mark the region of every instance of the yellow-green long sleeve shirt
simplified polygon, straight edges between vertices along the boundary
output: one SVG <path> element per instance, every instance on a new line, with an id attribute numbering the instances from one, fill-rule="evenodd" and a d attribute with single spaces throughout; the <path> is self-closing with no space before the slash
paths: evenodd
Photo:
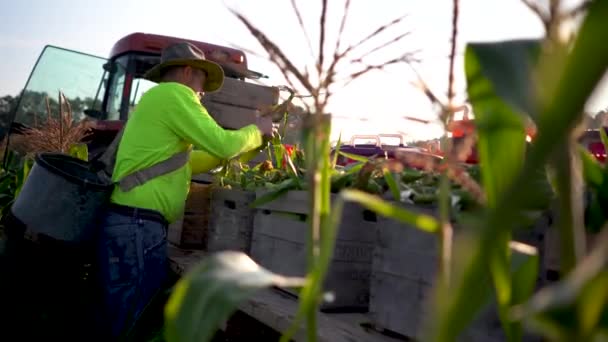
<path id="1" fill-rule="evenodd" d="M 121 142 L 118 148 L 113 176 L 115 182 L 128 174 L 150 166 L 167 159 L 175 154 L 195 147 L 200 150 L 191 151 L 190 162 L 180 169 L 156 178 L 127 192 L 122 191 L 117 186 L 112 195 L 111 202 L 128 206 L 155 210 L 164 215 L 168 222 L 175 222 L 183 212 L 190 185 L 193 170 L 197 173 L 205 172 L 214 168 L 223 160 L 233 158 L 242 153 L 259 148 L 262 144 L 262 136 L 256 125 L 250 125 L 234 131 L 224 129 L 216 123 L 201 104 L 196 93 L 188 87 L 178 83 L 169 82 L 160 84 L 152 88 L 145 93 L 127 121 Z"/>

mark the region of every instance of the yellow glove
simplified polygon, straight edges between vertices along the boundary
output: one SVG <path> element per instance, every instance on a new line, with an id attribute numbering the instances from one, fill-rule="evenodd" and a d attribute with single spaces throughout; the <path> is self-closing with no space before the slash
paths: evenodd
<path id="1" fill-rule="evenodd" d="M 196 175 L 197 174 L 204 173 L 216 168 L 221 165 L 221 160 L 201 150 L 193 150 L 190 154 L 190 165 L 192 170 L 192 174 Z"/>

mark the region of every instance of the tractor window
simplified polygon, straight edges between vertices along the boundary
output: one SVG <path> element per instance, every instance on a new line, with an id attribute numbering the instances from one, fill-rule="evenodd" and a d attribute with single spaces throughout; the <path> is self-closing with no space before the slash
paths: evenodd
<path id="1" fill-rule="evenodd" d="M 144 93 L 156 84 L 143 78 L 143 74 L 150 68 L 157 63 L 160 58 L 159 56 L 151 56 L 132 53 L 120 56 L 112 62 L 112 70 L 109 79 L 109 84 L 108 91 L 106 95 L 105 106 L 108 120 L 124 120 L 128 118 L 133 110 L 140 100 Z"/>
<path id="2" fill-rule="evenodd" d="M 132 88 L 131 101 L 130 99 L 129 114 L 139 102 L 144 93 L 151 88 L 157 85 L 157 83 L 152 82 L 142 78 L 139 78 L 134 80 Z"/>
<path id="3" fill-rule="evenodd" d="M 107 94 L 108 94 L 106 110 L 107 108 L 107 120 L 119 120 L 122 101 L 127 73 L 126 73 L 128 57 L 124 56 L 117 59 L 113 64 L 113 71 L 110 77 L 110 83 Z"/>
<path id="4" fill-rule="evenodd" d="M 14 121 L 29 126 L 33 126 L 44 123 L 48 115 L 46 102 L 48 97 L 49 107 L 52 115 L 56 117 L 59 115 L 58 100 L 61 91 L 69 102 L 74 120 L 79 121 L 85 117 L 84 110 L 89 109 L 100 109 L 100 103 L 96 100 L 105 72 L 103 66 L 107 59 L 87 54 L 52 46 L 46 46 L 42 52 L 33 70 L 22 94 Z"/>
<path id="5" fill-rule="evenodd" d="M 161 56 L 140 54 L 135 54 L 132 56 L 133 62 L 130 70 L 134 76 L 134 80 L 132 84 L 129 108 L 129 113 L 131 113 L 145 92 L 156 85 L 157 83 L 149 81 L 143 78 L 143 75 L 151 68 L 159 62 Z"/>

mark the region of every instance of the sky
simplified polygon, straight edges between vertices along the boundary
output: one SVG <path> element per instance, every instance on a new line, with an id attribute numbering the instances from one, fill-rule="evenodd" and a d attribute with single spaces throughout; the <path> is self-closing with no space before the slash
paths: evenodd
<path id="1" fill-rule="evenodd" d="M 162 34 L 229 46 L 238 46 L 259 52 L 263 50 L 228 8 L 233 8 L 242 13 L 279 45 L 299 68 L 315 63 L 291 6 L 291 0 L 182 0 L 162 1 L 108 0 L 97 2 L 61 0 L 19 0 L 5 4 L 0 15 L 0 96 L 5 94 L 16 95 L 23 86 L 38 56 L 47 43 L 100 56 L 107 57 L 115 41 L 128 34 L 135 32 Z M 436 118 L 436 110 L 412 82 L 417 79 L 406 65 L 398 65 L 385 70 L 371 73 L 336 91 L 327 110 L 334 116 L 332 134 L 334 139 L 341 133 L 344 140 L 358 134 L 402 133 L 407 140 L 433 138 L 441 134 L 440 126 L 424 125 L 402 119 L 406 116 L 432 120 Z M 406 14 L 406 19 L 391 33 L 410 31 L 409 35 L 394 46 L 375 55 L 374 60 L 378 62 L 395 57 L 406 51 L 418 50 L 417 58 L 422 60 L 415 67 L 432 90 L 439 94 L 447 93 L 449 42 L 451 30 L 452 0 L 353 0 L 342 40 L 345 46 L 353 43 L 389 21 Z M 465 85 L 462 53 L 467 42 L 492 41 L 519 38 L 540 38 L 544 32 L 540 21 L 520 0 L 461 0 L 455 82 L 458 100 L 463 100 Z M 316 41 L 321 1 L 298 0 L 309 37 Z M 279 70 L 264 58 L 248 54 L 250 68 L 270 76 L 263 83 L 268 85 L 286 84 Z M 328 20 L 328 43 L 333 49 L 337 28 L 341 22 L 343 1 L 330 1 Z M 608 107 L 608 78 L 596 91 L 587 108 L 592 113 Z M 340 69 L 344 74 L 356 69 L 355 65 L 345 65 Z M 579 0 L 565 0 L 565 6 L 575 6 Z M 390 31 L 383 38 L 391 38 Z"/>

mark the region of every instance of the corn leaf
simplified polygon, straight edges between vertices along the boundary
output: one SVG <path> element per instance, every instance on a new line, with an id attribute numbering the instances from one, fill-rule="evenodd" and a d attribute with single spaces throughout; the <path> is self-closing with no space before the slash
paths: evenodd
<path id="1" fill-rule="evenodd" d="M 481 260 L 486 260 L 495 246 L 496 236 L 506 229 L 504 222 L 508 222 L 525 208 L 527 198 L 532 190 L 533 176 L 546 162 L 556 147 L 555 142 L 565 138 L 580 119 L 586 102 L 603 76 L 608 65 L 608 47 L 603 42 L 608 39 L 608 32 L 605 28 L 605 19 L 608 15 L 608 1 L 595 1 L 590 3 L 588 11 L 575 42 L 562 68 L 554 68 L 553 73 L 560 75 L 551 96 L 546 102 L 538 119 L 538 133 L 523 169 L 518 175 L 513 185 L 509 187 L 508 191 L 500 195 L 496 206 L 488 211 L 479 226 L 480 237 L 469 244 L 462 255 L 455 253 L 454 261 L 462 271 L 455 274 L 449 287 L 445 286 L 439 288 L 437 297 L 444 300 L 443 307 L 436 310 L 429 320 L 429 341 L 444 341 L 453 339 L 467 324 L 469 315 L 476 311 L 469 302 L 472 294 L 470 290 L 484 276 L 486 264 Z"/>
<path id="2" fill-rule="evenodd" d="M 507 87 L 528 89 L 531 82 L 530 77 L 533 64 L 530 60 L 528 50 L 536 46 L 529 41 L 513 41 L 509 42 L 472 44 L 467 47 L 465 63 L 469 94 L 476 117 L 478 141 L 478 152 L 482 171 L 482 180 L 488 207 L 495 208 L 500 195 L 506 191 L 522 167 L 526 152 L 525 131 L 523 117 L 525 113 L 518 113 L 514 108 L 530 110 L 536 106 L 529 97 L 514 91 L 510 93 L 506 92 Z M 508 244 L 511 238 L 507 230 L 504 234 L 497 234 L 491 256 L 488 260 L 497 292 L 500 315 L 509 340 L 514 341 L 519 337 L 519 327 L 512 326 L 506 320 L 505 316 L 512 300 L 511 285 L 508 269 L 509 261 Z M 513 73 L 510 67 L 513 63 L 522 65 L 522 71 Z M 509 98 L 510 104 L 504 101 L 503 97 Z"/>
<path id="3" fill-rule="evenodd" d="M 525 302 L 532 294 L 534 292 L 537 281 L 538 272 L 540 265 L 540 257 L 537 249 L 531 246 L 512 241 L 510 244 L 511 251 L 515 251 L 511 260 L 511 267 L 512 273 L 511 277 L 512 295 L 512 303 L 517 304 Z"/>
<path id="4" fill-rule="evenodd" d="M 16 177 L 15 192 L 14 196 L 16 199 L 25 183 L 33 165 L 33 161 L 29 160 L 30 159 L 25 159 L 23 162 L 22 170 L 21 171 Z"/>
<path id="5" fill-rule="evenodd" d="M 497 95 L 509 108 L 513 108 L 513 112 L 534 117 L 538 116 L 537 90 L 535 86 L 534 72 L 540 53 L 540 45 L 538 40 L 525 39 L 492 43 L 477 43 L 469 45 L 468 54 L 473 53 L 478 64 L 479 74 L 472 74 L 468 72 L 468 79 L 472 80 L 472 76 L 486 79 L 491 88 L 482 89 L 475 86 L 469 88 L 470 96 L 475 98 L 476 103 L 488 97 L 491 102 Z M 476 120 L 479 113 L 474 109 Z M 467 57 L 469 63 L 471 57 Z"/>
<path id="6" fill-rule="evenodd" d="M 88 160 L 88 148 L 86 144 L 73 144 L 69 149 L 69 155 L 78 159 L 86 161 Z"/>
<path id="7" fill-rule="evenodd" d="M 356 174 L 359 173 L 365 164 L 367 162 L 358 162 L 354 164 L 352 164 L 347 167 L 345 172 L 350 175 Z"/>
<path id="8" fill-rule="evenodd" d="M 359 162 L 364 162 L 364 163 L 369 161 L 369 158 L 367 158 L 363 156 L 358 155 L 345 152 L 341 151 L 339 151 L 339 154 L 346 157 Z"/>
<path id="9" fill-rule="evenodd" d="M 345 201 L 350 201 L 355 202 L 372 211 L 385 217 L 404 223 L 409 224 L 421 230 L 431 233 L 437 232 L 439 228 L 439 223 L 434 217 L 429 215 L 416 213 L 385 201 L 378 197 L 358 190 L 350 189 L 346 189 L 341 192 L 340 195 Z"/>
<path id="10" fill-rule="evenodd" d="M 340 132 L 336 146 L 335 150 L 334 151 L 331 167 L 333 169 L 336 167 L 338 158 L 339 156 L 341 144 L 341 134 Z"/>
<path id="11" fill-rule="evenodd" d="M 245 254 L 241 252 L 229 251 L 223 251 L 206 257 L 183 276 L 177 283 L 165 307 L 166 337 L 168 342 L 200 342 L 211 341 L 221 323 L 228 319 L 242 301 L 254 295 L 257 291 L 274 286 L 289 287 L 301 287 L 304 283 L 304 279 L 300 278 L 284 277 L 273 273 L 261 267 Z"/>
<path id="12" fill-rule="evenodd" d="M 602 185 L 604 177 L 604 172 L 601 166 L 588 150 L 582 147 L 579 147 L 579 152 L 582 163 L 583 175 L 586 183 L 593 187 L 599 187 Z"/>
<path id="13" fill-rule="evenodd" d="M 606 132 L 606 131 L 605 127 L 601 127 L 599 130 L 602 143 L 604 147 L 604 153 L 608 153 L 608 135 Z"/>
<path id="14" fill-rule="evenodd" d="M 542 289 L 526 302 L 516 306 L 511 311 L 511 318 L 518 320 L 528 322 L 530 326 L 551 340 L 560 341 L 592 341 L 603 333 L 605 337 L 608 332 L 608 271 L 608 229 L 604 229 L 598 239 L 592 252 L 562 281 Z"/>
<path id="15" fill-rule="evenodd" d="M 383 171 L 384 177 L 386 182 L 393 197 L 393 198 L 396 202 L 400 202 L 401 198 L 401 195 L 400 190 L 395 178 L 391 172 L 386 168 L 384 168 Z"/>
<path id="16" fill-rule="evenodd" d="M 251 203 L 250 202 L 250 207 L 254 208 L 259 206 L 273 201 L 277 199 L 282 196 L 290 190 L 296 189 L 299 184 L 299 179 L 290 178 L 278 184 L 274 189 L 267 190 L 262 196 L 258 197 Z"/>

